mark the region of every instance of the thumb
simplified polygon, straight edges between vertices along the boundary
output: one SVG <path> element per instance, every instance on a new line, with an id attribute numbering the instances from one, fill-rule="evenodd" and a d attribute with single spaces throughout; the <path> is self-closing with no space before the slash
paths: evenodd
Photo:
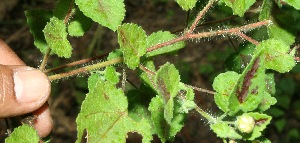
<path id="1" fill-rule="evenodd" d="M 49 96 L 50 92 L 50 83 L 46 75 L 42 72 L 36 69 L 26 66 L 14 66 L 0 65 L 0 118 L 3 117 L 14 116 L 28 113 L 34 111 L 43 105 L 47 100 Z"/>

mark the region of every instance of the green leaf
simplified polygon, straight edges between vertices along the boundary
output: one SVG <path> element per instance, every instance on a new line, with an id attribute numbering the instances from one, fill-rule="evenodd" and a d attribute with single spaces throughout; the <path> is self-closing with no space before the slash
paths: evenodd
<path id="1" fill-rule="evenodd" d="M 173 120 L 174 105 L 174 99 L 172 98 L 170 99 L 169 99 L 164 108 L 164 117 L 168 124 L 171 124 L 172 118 Z"/>
<path id="2" fill-rule="evenodd" d="M 268 124 L 270 124 L 270 122 L 272 118 L 272 117 L 265 114 L 263 114 L 254 112 L 252 113 L 244 113 L 254 118 L 255 122 L 255 126 L 251 134 L 247 134 L 243 135 L 243 138 L 249 140 L 253 140 L 261 136 L 261 132 L 265 129 Z"/>
<path id="3" fill-rule="evenodd" d="M 182 9 L 187 11 L 188 10 L 193 9 L 191 8 L 195 7 L 197 0 L 176 0 L 176 2 L 180 5 Z"/>
<path id="4" fill-rule="evenodd" d="M 218 137 L 223 138 L 238 139 L 242 139 L 242 136 L 236 132 L 234 128 L 229 126 L 228 124 L 221 122 L 219 123 L 211 124 L 210 127 L 217 135 Z"/>
<path id="5" fill-rule="evenodd" d="M 195 94 L 193 89 L 191 88 L 186 87 L 183 83 L 180 82 L 179 85 L 180 91 L 178 93 L 178 97 L 177 95 L 178 100 L 177 100 L 180 105 L 180 108 L 179 109 L 181 113 L 188 113 L 188 112 L 196 107 L 196 103 L 194 101 L 194 96 Z"/>
<path id="6" fill-rule="evenodd" d="M 221 1 L 225 2 L 226 5 L 232 8 L 234 14 L 236 14 L 240 16 L 241 18 L 244 14 L 250 7 L 251 6 L 255 3 L 255 0 L 233 0 L 235 1 L 229 0 L 223 0 Z"/>
<path id="7" fill-rule="evenodd" d="M 146 34 L 144 30 L 142 28 L 135 24 L 124 24 L 118 28 L 118 40 L 119 44 L 124 56 L 124 61 L 126 64 L 130 69 L 134 69 L 139 65 L 140 61 L 140 57 L 144 55 L 146 52 Z"/>
<path id="8" fill-rule="evenodd" d="M 298 0 L 282 0 L 287 3 L 293 7 L 298 10 L 300 10 L 300 4 Z"/>
<path id="9" fill-rule="evenodd" d="M 274 77 L 274 73 L 267 73 L 266 76 L 266 80 L 265 78 L 266 82 L 266 90 L 269 94 L 274 95 L 275 95 L 276 89 L 276 87 L 274 86 L 276 86 Z"/>
<path id="10" fill-rule="evenodd" d="M 165 42 L 173 39 L 176 38 L 176 35 L 172 34 L 168 31 L 160 31 L 153 33 L 147 37 L 147 47 L 149 47 Z M 166 46 L 157 50 L 153 50 L 153 51 L 147 53 L 146 56 L 149 57 L 157 56 L 157 55 L 169 53 L 176 51 L 184 47 L 184 42 L 179 42 L 168 46 Z"/>
<path id="11" fill-rule="evenodd" d="M 58 0 L 58 1 L 54 10 L 53 13 L 54 16 L 61 20 L 64 20 L 66 16 L 70 18 L 71 18 L 71 16 L 73 12 L 72 10 L 74 5 L 74 1 L 72 0 Z"/>
<path id="12" fill-rule="evenodd" d="M 40 139 L 35 129 L 32 127 L 26 124 L 23 125 L 19 127 L 14 129 L 14 131 L 10 135 L 9 137 L 5 139 L 5 143 L 37 143 L 41 140 Z"/>
<path id="13" fill-rule="evenodd" d="M 59 20 L 58 18 L 54 17 L 52 17 L 48 23 L 43 31 L 47 42 L 52 51 L 60 57 L 64 57 L 67 58 L 71 57 L 72 52 L 72 48 L 67 38 L 68 33 L 66 31 L 66 25 L 65 25 L 63 20 Z"/>
<path id="14" fill-rule="evenodd" d="M 262 20 L 270 19 L 272 7 L 273 5 L 273 1 L 269 0 L 263 0 L 263 2 L 261 10 L 259 17 L 259 21 L 264 21 Z"/>
<path id="15" fill-rule="evenodd" d="M 124 18 L 125 14 L 125 9 L 124 0 L 109 0 L 111 1 L 103 0 L 75 0 L 75 2 L 83 13 L 83 14 L 102 25 L 114 31 L 118 29 L 117 28 L 122 22 Z"/>
<path id="16" fill-rule="evenodd" d="M 289 54 L 290 49 L 288 45 L 283 41 L 275 39 L 270 39 L 262 42 L 257 46 L 257 49 L 263 49 L 263 55 L 262 55 L 265 60 L 265 65 L 267 69 L 272 69 L 281 73 L 284 73 L 290 71 L 296 64 L 294 59 L 294 55 Z"/>
<path id="17" fill-rule="evenodd" d="M 115 87 L 115 85 L 107 81 L 105 82 L 100 79 L 100 75 L 96 74 L 89 77 L 89 92 L 86 97 L 85 101 L 83 101 L 80 112 L 76 120 L 78 133 L 78 140 L 75 142 L 79 143 L 83 138 L 84 132 L 86 132 L 86 137 L 89 142 L 126 142 L 127 132 L 136 132 L 143 136 L 143 142 L 147 142 L 149 143 L 152 139 L 151 126 L 147 120 L 143 119 L 139 122 L 136 122 L 129 117 L 128 116 L 128 106 L 127 99 L 122 90 Z"/>
<path id="18" fill-rule="evenodd" d="M 123 54 L 122 53 L 121 49 L 117 49 L 109 53 L 108 58 L 107 56 L 107 60 L 111 60 L 122 57 Z"/>
<path id="19" fill-rule="evenodd" d="M 152 88 L 155 91 L 156 90 L 154 81 L 155 77 L 155 75 L 153 74 L 148 73 L 143 71 L 144 70 L 138 70 L 139 75 L 141 79 L 143 82 L 143 84 L 147 86 Z M 149 70 L 153 72 L 156 72 L 155 66 L 153 61 L 151 60 L 146 60 L 148 61 L 143 61 L 142 65 L 148 69 Z"/>
<path id="20" fill-rule="evenodd" d="M 264 96 L 261 103 L 260 102 L 259 109 L 261 111 L 265 111 L 270 108 L 271 105 L 275 105 L 277 101 L 276 98 L 272 97 L 269 93 L 265 92 Z"/>
<path id="21" fill-rule="evenodd" d="M 69 23 L 68 28 L 68 32 L 70 36 L 83 36 L 85 32 L 89 30 L 92 25 L 93 21 L 89 18 L 85 16 L 82 12 L 77 9 L 76 8 L 75 15 L 73 17 L 71 22 Z"/>
<path id="22" fill-rule="evenodd" d="M 178 70 L 177 70 L 173 64 L 167 63 L 160 67 L 160 68 L 157 72 L 155 80 L 156 86 L 158 90 L 159 95 L 161 95 L 164 99 L 165 103 L 167 103 L 169 99 L 175 97 L 177 94 L 179 90 L 179 86 L 180 78 Z"/>
<path id="23" fill-rule="evenodd" d="M 214 90 L 216 90 L 217 94 L 213 96 L 216 103 L 221 110 L 228 113 L 229 109 L 228 107 L 230 102 L 229 100 L 229 97 L 232 91 L 235 87 L 238 80 L 240 76 L 241 75 L 237 73 L 232 71 L 227 71 L 229 72 L 219 74 L 214 80 L 213 85 Z"/>
<path id="24" fill-rule="evenodd" d="M 46 53 L 48 45 L 45 39 L 45 37 L 43 31 L 42 31 L 45 27 L 47 23 L 48 21 L 49 23 L 51 16 L 52 18 L 52 13 L 51 11 L 39 10 L 32 10 L 28 11 L 25 11 L 25 17 L 26 15 L 28 26 L 29 24 L 30 31 L 33 35 L 34 39 L 34 45 L 44 54 Z"/>
<path id="25" fill-rule="evenodd" d="M 186 116 L 186 114 L 182 114 L 179 109 L 180 108 L 180 104 L 177 102 L 174 103 L 174 109 L 173 118 L 170 125 L 167 123 L 164 117 L 164 109 L 165 105 L 164 100 L 160 97 L 162 96 L 156 96 L 154 99 L 153 97 L 148 108 L 151 113 L 151 117 L 154 127 L 156 133 L 161 140 L 162 142 L 166 142 L 168 140 L 172 141 L 173 140 L 175 135 L 180 131 L 183 126 L 183 122 Z"/>
<path id="26" fill-rule="evenodd" d="M 113 84 L 117 84 L 119 82 L 119 78 L 118 73 L 117 73 L 115 68 L 112 66 L 108 66 L 107 68 L 106 66 L 105 73 L 105 79 L 112 83 Z"/>
<path id="27" fill-rule="evenodd" d="M 285 45 L 292 45 L 295 41 L 295 37 L 296 39 L 295 35 L 280 27 L 276 25 L 272 25 L 268 27 L 268 34 L 270 38 L 275 38 L 273 39 L 281 40 L 287 44 Z"/>
<path id="28" fill-rule="evenodd" d="M 245 76 L 242 76 L 242 82 L 240 82 L 238 92 L 238 96 L 240 102 L 242 97 L 242 103 L 240 103 L 240 108 L 243 112 L 247 112 L 255 110 L 261 103 L 263 99 L 266 95 L 264 95 L 269 93 L 266 92 L 266 77 L 265 70 L 264 61 L 258 58 L 254 61 L 253 65 L 250 65 L 251 69 L 246 72 Z"/>

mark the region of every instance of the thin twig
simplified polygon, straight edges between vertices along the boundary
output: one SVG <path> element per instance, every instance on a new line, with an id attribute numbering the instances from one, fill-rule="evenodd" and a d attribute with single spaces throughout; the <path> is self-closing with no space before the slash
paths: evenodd
<path id="1" fill-rule="evenodd" d="M 190 85 L 185 84 L 185 86 L 192 88 L 194 90 L 206 93 L 214 95 L 217 93 L 206 89 L 201 88 Z"/>
<path id="2" fill-rule="evenodd" d="M 217 119 L 215 118 L 211 115 L 206 112 L 198 106 L 196 106 L 195 109 L 198 113 L 200 113 L 203 117 L 209 121 L 209 123 L 211 123 L 212 124 L 217 122 Z"/>
<path id="3" fill-rule="evenodd" d="M 266 21 L 262 21 L 254 23 L 253 23 L 239 27 L 232 28 L 223 30 L 212 31 L 208 32 L 203 32 L 196 34 L 190 34 L 188 33 L 176 38 L 159 44 L 152 46 L 148 48 L 147 47 L 147 52 L 150 52 L 175 43 L 190 39 L 196 39 L 210 37 L 222 35 L 231 34 L 237 35 L 237 33 L 243 31 L 245 32 L 265 25 L 271 24 L 271 21 L 269 20 L 264 20 Z"/>
<path id="4" fill-rule="evenodd" d="M 74 0 L 72 0 L 70 3 L 68 11 L 64 19 L 64 24 L 67 24 L 70 18 L 71 18 L 73 6 Z"/>
<path id="5" fill-rule="evenodd" d="M 65 68 L 79 65 L 87 63 L 97 59 L 100 59 L 108 55 L 108 53 L 101 55 L 99 55 L 94 57 L 88 58 L 73 62 L 65 64 L 65 65 L 60 66 L 50 69 L 44 71 L 44 73 L 47 73 L 59 70 Z"/>
<path id="6" fill-rule="evenodd" d="M 67 77 L 68 77 L 80 74 L 86 72 L 98 69 L 111 65 L 117 64 L 122 62 L 123 60 L 123 58 L 118 58 L 104 62 L 101 62 L 96 64 L 83 67 L 73 70 L 69 71 L 70 72 L 61 73 L 53 75 L 52 75 L 48 77 L 50 81 L 52 81 L 60 79 Z"/>
<path id="7" fill-rule="evenodd" d="M 258 45 L 259 43 L 259 42 L 255 40 L 241 32 L 237 32 L 237 35 L 246 40 L 250 42 L 255 45 Z"/>
<path id="8" fill-rule="evenodd" d="M 157 49 L 170 45 L 178 42 L 186 40 L 188 38 L 185 36 L 180 36 L 182 37 L 178 37 L 169 41 L 167 41 L 163 43 L 158 44 L 151 47 L 147 48 L 147 52 L 150 52 Z"/>
<path id="9" fill-rule="evenodd" d="M 51 51 L 50 47 L 47 47 L 47 50 L 43 58 L 41 65 L 39 66 L 39 70 L 43 72 L 45 69 L 49 56 L 51 52 Z"/>
<path id="10" fill-rule="evenodd" d="M 188 33 L 191 34 L 194 30 L 203 16 L 205 15 L 203 14 L 206 14 L 209 9 L 213 4 L 216 0 L 210 0 L 207 5 L 203 8 L 204 9 L 200 11 L 195 20 L 189 29 Z"/>
<path id="11" fill-rule="evenodd" d="M 221 35 L 232 34 L 237 34 L 238 32 L 245 31 L 243 32 L 249 31 L 256 28 L 266 25 L 270 24 L 272 22 L 269 20 L 264 20 L 266 21 L 262 21 L 246 25 L 239 27 L 233 28 L 222 30 L 212 31 L 208 32 L 204 32 L 196 34 L 189 34 L 188 37 L 190 39 L 202 38 L 209 37 L 217 36 Z"/>

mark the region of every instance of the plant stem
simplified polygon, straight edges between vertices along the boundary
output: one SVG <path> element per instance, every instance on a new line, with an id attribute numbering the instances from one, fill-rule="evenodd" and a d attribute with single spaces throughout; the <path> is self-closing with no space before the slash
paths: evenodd
<path id="1" fill-rule="evenodd" d="M 245 39 L 253 44 L 257 46 L 259 43 L 259 42 L 255 40 L 241 32 L 237 32 L 238 36 L 239 36 L 244 39 Z"/>
<path id="2" fill-rule="evenodd" d="M 253 23 L 239 27 L 237 27 L 229 29 L 206 32 L 203 32 L 196 34 L 187 33 L 181 36 L 171 40 L 155 45 L 148 48 L 147 47 L 147 52 L 152 52 L 150 51 L 156 50 L 169 45 L 179 42 L 189 39 L 196 39 L 216 36 L 228 34 L 241 36 L 239 35 L 242 30 L 243 31 L 245 32 L 265 25 L 271 24 L 271 21 L 269 20 L 264 20 L 266 21 L 262 21 L 254 23 Z M 252 42 L 256 43 L 252 38 L 250 42 Z M 245 39 L 246 40 L 250 40 L 249 38 Z M 243 36 L 242 38 L 244 38 Z"/>
<path id="3" fill-rule="evenodd" d="M 48 59 L 51 51 L 50 47 L 47 47 L 47 50 L 43 58 L 41 65 L 39 66 L 39 70 L 43 72 L 44 72 Z"/>
<path id="4" fill-rule="evenodd" d="M 60 66 L 50 69 L 44 71 L 44 73 L 48 73 L 51 72 L 65 68 L 79 65 L 90 62 L 96 59 L 100 59 L 108 55 L 108 53 L 105 54 L 96 56 L 89 58 L 84 59 L 77 61 L 65 64 L 65 65 Z"/>
<path id="5" fill-rule="evenodd" d="M 203 110 L 198 106 L 196 106 L 195 109 L 198 113 L 202 115 L 204 118 L 208 120 L 210 124 L 216 123 L 217 121 L 218 120 Z"/>
<path id="6" fill-rule="evenodd" d="M 205 14 L 206 14 L 209 9 L 213 4 L 216 0 L 209 0 L 208 4 L 203 8 L 204 9 L 200 11 L 195 20 L 191 26 L 188 31 L 189 34 L 191 34 L 194 30 L 203 16 Z"/>
<path id="7" fill-rule="evenodd" d="M 243 31 L 249 31 L 256 28 L 266 25 L 270 24 L 271 22 L 270 20 L 266 20 L 264 21 L 258 22 L 246 25 L 239 27 L 229 29 L 213 31 L 208 32 L 204 32 L 196 34 L 189 34 L 188 37 L 189 38 L 193 39 L 200 38 L 210 37 L 222 35 L 228 34 L 239 35 L 240 32 Z"/>
<path id="8" fill-rule="evenodd" d="M 206 89 L 199 88 L 194 86 L 185 84 L 185 86 L 186 86 L 198 91 L 210 94 L 214 94 L 213 95 L 217 93 Z"/>
<path id="9" fill-rule="evenodd" d="M 74 75 L 78 75 L 78 74 L 90 71 L 97 69 L 99 69 L 107 66 L 112 65 L 119 63 L 121 63 L 123 60 L 123 58 L 117 58 L 109 61 L 103 62 L 102 62 L 95 64 L 83 67 L 73 70 L 69 71 L 70 72 L 61 73 L 53 75 L 52 75 L 48 77 L 50 81 L 52 81 L 60 79 L 67 77 L 74 76 Z"/>

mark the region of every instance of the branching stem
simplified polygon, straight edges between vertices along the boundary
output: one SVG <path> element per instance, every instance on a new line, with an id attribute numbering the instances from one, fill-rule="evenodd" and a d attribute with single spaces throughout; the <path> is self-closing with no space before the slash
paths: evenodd
<path id="1" fill-rule="evenodd" d="M 188 32 L 190 34 L 194 31 L 199 22 L 202 18 L 204 15 L 205 14 L 206 14 L 209 9 L 210 7 L 211 9 L 211 7 L 216 0 L 209 0 L 208 4 L 203 8 L 204 9 L 200 11 L 195 20 L 189 29 Z"/>
<path id="2" fill-rule="evenodd" d="M 262 26 L 271 24 L 271 21 L 269 20 L 264 20 L 266 21 L 262 21 L 254 23 L 253 23 L 239 27 L 232 28 L 228 29 L 212 31 L 208 32 L 203 32 L 195 34 L 193 34 L 189 32 L 185 34 L 184 35 L 171 40 L 167 41 L 163 43 L 158 44 L 148 48 L 146 52 L 150 52 L 175 43 L 190 39 L 197 39 L 210 37 L 224 35 L 236 35 L 241 37 L 244 38 L 250 42 L 257 45 L 258 43 L 258 42 L 251 38 L 247 36 L 240 32 L 246 32 L 251 30 Z M 242 34 L 244 35 L 241 35 Z"/>

